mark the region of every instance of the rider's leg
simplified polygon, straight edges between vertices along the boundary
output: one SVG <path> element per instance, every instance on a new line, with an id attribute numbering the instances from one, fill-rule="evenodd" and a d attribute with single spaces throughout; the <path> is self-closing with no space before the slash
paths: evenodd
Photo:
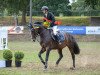
<path id="1" fill-rule="evenodd" d="M 52 28 L 55 39 L 57 40 L 60 45 L 61 43 L 61 39 L 60 35 L 61 35 L 57 26 L 55 26 Z"/>

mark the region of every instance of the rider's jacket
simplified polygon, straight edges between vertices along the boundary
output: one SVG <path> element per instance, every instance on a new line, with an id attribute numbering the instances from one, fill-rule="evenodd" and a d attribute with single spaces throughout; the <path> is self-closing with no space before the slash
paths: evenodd
<path id="1" fill-rule="evenodd" d="M 48 27 L 52 27 L 55 26 L 54 22 L 55 24 L 55 19 L 54 15 L 50 12 L 48 12 L 48 13 L 44 15 L 44 20 L 43 18 L 44 22 L 44 25 L 47 25 L 48 23 Z"/>

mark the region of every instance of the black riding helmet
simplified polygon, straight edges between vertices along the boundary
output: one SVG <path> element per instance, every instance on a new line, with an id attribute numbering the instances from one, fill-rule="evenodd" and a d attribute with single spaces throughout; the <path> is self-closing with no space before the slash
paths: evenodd
<path id="1" fill-rule="evenodd" d="M 43 10 L 48 10 L 50 9 L 46 6 L 44 6 L 40 9 Z"/>

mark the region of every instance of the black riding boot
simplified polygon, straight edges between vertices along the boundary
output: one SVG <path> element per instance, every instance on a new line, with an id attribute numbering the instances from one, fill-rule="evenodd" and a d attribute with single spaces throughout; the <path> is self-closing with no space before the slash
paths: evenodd
<path id="1" fill-rule="evenodd" d="M 62 42 L 61 37 L 58 33 L 56 36 L 57 36 L 57 40 L 60 45 Z"/>
<path id="2" fill-rule="evenodd" d="M 59 43 L 59 44 L 63 44 L 62 43 L 65 39 L 63 34 L 59 32 L 57 35 L 57 39 Z"/>

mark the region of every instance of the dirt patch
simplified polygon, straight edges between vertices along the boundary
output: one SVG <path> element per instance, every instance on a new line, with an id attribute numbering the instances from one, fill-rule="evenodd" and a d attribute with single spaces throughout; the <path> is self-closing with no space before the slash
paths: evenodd
<path id="1" fill-rule="evenodd" d="M 79 60 L 82 62 L 80 62 L 80 66 L 84 67 L 88 66 L 92 66 L 90 67 L 94 66 L 92 67 L 99 65 L 100 67 L 100 56 L 97 56 L 93 55 L 95 56 L 88 55 L 84 55 L 86 56 L 82 56 Z"/>
<path id="2" fill-rule="evenodd" d="M 85 55 L 87 56 L 82 56 L 78 58 L 77 57 L 76 64 L 76 70 L 82 70 L 87 69 L 96 70 L 100 70 L 100 56 L 96 57 L 96 56 Z M 58 67 L 55 67 L 55 61 L 49 61 L 48 64 L 48 70 L 51 71 L 59 71 L 57 72 L 62 71 L 69 71 L 70 69 L 71 66 L 72 68 L 72 62 L 69 61 L 69 64 L 68 61 L 61 61 Z M 43 70 L 44 66 L 41 62 L 30 62 L 28 63 L 22 67 L 25 68 L 32 70 L 36 70 L 40 71 Z"/>

